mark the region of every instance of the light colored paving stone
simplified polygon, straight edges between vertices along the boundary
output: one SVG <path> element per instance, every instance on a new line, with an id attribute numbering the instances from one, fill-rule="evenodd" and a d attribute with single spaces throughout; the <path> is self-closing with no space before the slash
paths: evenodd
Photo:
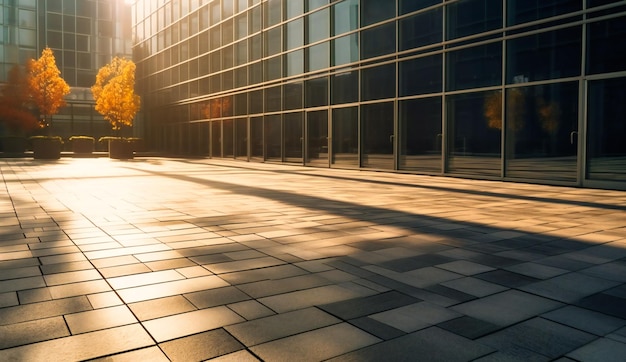
<path id="1" fill-rule="evenodd" d="M 217 276 L 207 276 L 202 277 L 161 283 L 119 290 L 118 292 L 121 298 L 127 303 L 132 303 L 147 300 L 171 296 L 181 294 L 199 291 L 203 290 L 228 286 L 228 284 Z"/>
<path id="2" fill-rule="evenodd" d="M 380 339 L 366 333 L 361 330 L 346 323 L 342 323 L 278 340 L 257 346 L 251 347 L 252 351 L 264 360 L 279 361 L 319 361 L 338 356 L 347 352 L 380 342 Z"/>
<path id="3" fill-rule="evenodd" d="M 301 309 L 317 305 L 327 304 L 335 302 L 373 294 L 376 293 L 372 290 L 368 293 L 357 293 L 349 289 L 336 285 L 325 286 L 266 297 L 257 299 L 258 301 L 278 313 L 282 313 L 294 310 Z"/>
<path id="4" fill-rule="evenodd" d="M 70 334 L 63 318 L 61 316 L 19 323 L 0 326 L 0 350 L 12 347 L 53 339 L 68 336 Z"/>
<path id="5" fill-rule="evenodd" d="M 77 334 L 95 331 L 97 330 L 137 323 L 137 320 L 128 308 L 127 306 L 116 306 L 112 307 L 65 315 L 65 319 L 69 327 L 72 334 Z"/>
<path id="6" fill-rule="evenodd" d="M 463 315 L 450 309 L 440 307 L 426 302 L 421 302 L 370 315 L 369 317 L 380 322 L 391 326 L 407 333 L 413 332 L 451 319 L 457 318 Z"/>
<path id="7" fill-rule="evenodd" d="M 97 358 L 91 361 L 96 362 L 134 362 L 139 361 L 162 362 L 168 362 L 170 361 L 164 353 L 157 347 L 148 347 L 137 350 L 118 354 L 101 358 Z"/>
<path id="8" fill-rule="evenodd" d="M 171 316 L 164 317 L 143 322 L 144 327 L 146 328 L 157 342 L 161 342 L 178 338 L 201 332 L 218 328 L 228 325 L 243 322 L 243 318 L 224 306 L 183 313 Z"/>

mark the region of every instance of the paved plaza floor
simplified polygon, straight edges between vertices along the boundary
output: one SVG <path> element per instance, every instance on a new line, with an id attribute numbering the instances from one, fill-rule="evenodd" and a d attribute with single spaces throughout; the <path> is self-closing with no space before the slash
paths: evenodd
<path id="1" fill-rule="evenodd" d="M 86 360 L 127 361 L 545 361 L 626 361 L 626 192 L 348 170 L 326 169 L 226 160 L 143 158 L 127 161 L 64 158 L 54 162 L 0 158 L 0 361 L 63 361 Z"/>

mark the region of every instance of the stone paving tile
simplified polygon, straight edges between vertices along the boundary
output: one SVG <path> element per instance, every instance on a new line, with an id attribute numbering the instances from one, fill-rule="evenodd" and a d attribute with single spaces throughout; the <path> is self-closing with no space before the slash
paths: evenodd
<path id="1" fill-rule="evenodd" d="M 567 357 L 571 357 L 573 360 L 595 362 L 618 361 L 623 361 L 626 354 L 626 344 L 615 341 L 606 338 L 602 338 L 592 342 L 589 344 L 567 354 Z"/>
<path id="2" fill-rule="evenodd" d="M 138 324 L 109 329 L 51 340 L 8 349 L 0 350 L 0 360 L 7 361 L 18 361 L 22 360 L 37 361 L 43 361 L 50 360 L 51 356 L 55 359 L 61 361 L 84 360 L 131 350 L 152 345 L 153 341 L 145 331 Z M 108 343 L 101 343 L 105 341 Z"/>
<path id="3" fill-rule="evenodd" d="M 274 295 L 300 290 L 313 288 L 332 284 L 329 280 L 320 276 L 308 274 L 310 275 L 305 275 L 297 276 L 275 280 L 267 280 L 238 285 L 237 287 L 247 294 L 255 298 L 259 298 Z"/>
<path id="4" fill-rule="evenodd" d="M 184 297 L 190 301 L 195 306 L 199 309 L 207 308 L 222 305 L 243 301 L 251 299 L 249 295 L 245 293 L 238 288 L 230 286 L 229 287 L 219 288 L 185 294 Z"/>
<path id="5" fill-rule="evenodd" d="M 243 350 L 241 351 L 235 352 L 222 356 L 210 359 L 211 362 L 256 362 L 261 361 L 249 352 L 250 351 Z"/>
<path id="6" fill-rule="evenodd" d="M 218 288 L 228 286 L 225 281 L 216 276 L 205 276 L 196 278 L 173 281 L 119 290 L 118 292 L 121 298 L 127 303 L 133 303 L 148 300 L 205 290 L 206 289 Z"/>
<path id="7" fill-rule="evenodd" d="M 101 358 L 93 359 L 89 361 L 96 362 L 134 362 L 139 361 L 162 362 L 169 362 L 170 360 L 163 352 L 162 350 L 157 347 L 148 347 L 132 351 L 113 355 Z"/>
<path id="8" fill-rule="evenodd" d="M 300 309 L 312 306 L 327 304 L 331 303 L 368 295 L 375 294 L 373 290 L 366 293 L 359 293 L 344 287 L 337 285 L 331 285 L 281 294 L 279 295 L 259 298 L 258 301 L 278 313 L 283 313 L 289 311 Z"/>
<path id="9" fill-rule="evenodd" d="M 589 276 L 579 273 L 569 273 L 546 280 L 534 283 L 528 284 L 519 288 L 520 289 L 538 295 L 564 302 L 572 303 L 583 298 L 610 288 L 619 285 L 619 283 Z"/>
<path id="10" fill-rule="evenodd" d="M 172 296 L 163 298 L 155 299 L 128 304 L 128 306 L 139 320 L 143 321 L 196 310 L 196 309 L 192 303 L 181 295 Z"/>
<path id="11" fill-rule="evenodd" d="M 573 306 L 567 306 L 541 315 L 543 318 L 575 328 L 590 333 L 600 336 L 604 336 L 626 325 L 626 320 L 618 318 L 612 317 L 608 315 Z"/>
<path id="12" fill-rule="evenodd" d="M 222 329 L 217 329 L 210 331 L 201 333 L 166 342 L 160 343 L 159 346 L 171 361 L 196 361 L 205 360 L 235 352 L 244 349 L 244 346 L 229 334 Z"/>
<path id="13" fill-rule="evenodd" d="M 244 319 L 226 307 L 222 306 L 212 308 L 182 313 L 176 315 L 168 316 L 143 322 L 144 326 L 157 342 L 161 342 L 178 338 L 244 321 Z"/>
<path id="14" fill-rule="evenodd" d="M 463 316 L 461 314 L 452 310 L 431 304 L 427 302 L 419 302 L 390 310 L 374 314 L 368 317 L 391 326 L 396 329 L 409 333 L 452 319 Z"/>
<path id="15" fill-rule="evenodd" d="M 534 318 L 517 325 L 476 340 L 500 351 L 506 352 L 520 347 L 531 351 L 538 354 L 552 358 L 558 358 L 596 339 L 597 337 L 588 333 L 540 318 Z"/>
<path id="16" fill-rule="evenodd" d="M 354 351 L 330 360 L 335 362 L 346 361 L 381 361 L 385 360 L 402 361 L 415 361 L 417 357 L 436 362 L 460 362 L 469 361 L 488 354 L 494 351 L 492 348 L 472 341 L 436 327 L 432 327 L 420 331 Z"/>
<path id="17" fill-rule="evenodd" d="M 377 313 L 419 302 L 420 300 L 391 290 L 390 292 L 359 298 L 347 300 L 319 306 L 319 308 L 327 312 L 344 320 L 348 320 L 366 316 Z"/>
<path id="18" fill-rule="evenodd" d="M 24 322 L 0 326 L 0 350 L 8 348 L 62 337 L 70 335 L 63 317 L 57 317 L 47 318 Z"/>
<path id="19" fill-rule="evenodd" d="M 69 298 L 15 306 L 0 309 L 0 324 L 5 325 L 46 318 L 84 311 L 93 309 L 86 296 L 79 296 L 77 297 Z"/>
<path id="20" fill-rule="evenodd" d="M 112 307 L 65 315 L 65 319 L 72 334 L 77 334 L 130 324 L 137 323 L 137 320 L 128 308 L 127 306 L 116 306 Z"/>
<path id="21" fill-rule="evenodd" d="M 274 312 L 260 303 L 255 300 L 247 300 L 227 305 L 229 308 L 247 320 L 251 320 L 269 316 L 274 314 Z"/>
<path id="22" fill-rule="evenodd" d="M 339 323 L 342 321 L 316 308 L 308 308 L 257 319 L 243 323 L 226 326 L 225 329 L 248 347 L 293 335 Z"/>
<path id="23" fill-rule="evenodd" d="M 250 349 L 263 360 L 280 361 L 319 361 L 338 356 L 347 352 L 374 344 L 381 340 L 357 328 L 346 323 L 343 323 L 307 332 L 251 347 Z"/>

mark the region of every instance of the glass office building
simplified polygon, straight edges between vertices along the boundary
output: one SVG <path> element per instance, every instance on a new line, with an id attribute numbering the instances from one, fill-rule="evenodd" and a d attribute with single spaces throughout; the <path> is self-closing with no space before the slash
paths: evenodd
<path id="1" fill-rule="evenodd" d="M 365 169 L 592 187 L 626 189 L 626 1 L 594 0 L 265 0 L 137 0 L 133 7 L 134 53 L 146 117 L 146 139 L 153 148 L 183 154 L 264 162 L 276 162 L 325 167 Z"/>
<path id="2" fill-rule="evenodd" d="M 114 55 L 132 56 L 132 34 L 130 5 L 123 0 L 0 0 L 0 84 L 6 80 L 7 74 L 15 64 L 25 65 L 28 59 L 37 59 L 46 45 L 53 50 L 57 64 L 63 78 L 71 86 L 71 92 L 66 98 L 68 106 L 63 108 L 53 119 L 51 126 L 54 133 L 66 137 L 79 134 L 96 135 L 111 134 L 111 126 L 93 109 L 94 103 L 90 89 L 94 82 L 99 68 L 110 62 Z"/>

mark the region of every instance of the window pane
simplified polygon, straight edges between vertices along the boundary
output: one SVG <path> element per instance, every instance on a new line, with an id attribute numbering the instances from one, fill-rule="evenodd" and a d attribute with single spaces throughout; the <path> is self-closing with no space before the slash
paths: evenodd
<path id="1" fill-rule="evenodd" d="M 362 157 L 362 167 L 381 169 L 393 169 L 394 165 L 393 155 L 394 141 L 394 102 L 381 103 L 362 105 L 361 110 L 362 142 L 363 142 Z"/>
<path id="2" fill-rule="evenodd" d="M 448 53 L 447 90 L 456 90 L 487 86 L 498 85 L 502 83 L 502 44 L 499 42 L 476 47 L 464 49 Z"/>
<path id="3" fill-rule="evenodd" d="M 330 25 L 329 8 L 310 14 L 307 18 L 308 24 L 308 32 L 307 39 L 309 44 L 314 42 L 328 38 L 330 33 Z"/>
<path id="4" fill-rule="evenodd" d="M 399 0 L 399 7 L 400 15 L 408 13 L 434 5 L 442 2 L 442 0 Z"/>
<path id="5" fill-rule="evenodd" d="M 389 64 L 361 70 L 362 94 L 361 96 L 363 101 L 388 98 L 391 98 L 395 96 L 395 91 L 396 87 L 395 82 L 396 77 L 395 74 L 395 64 Z"/>
<path id="6" fill-rule="evenodd" d="M 423 13 L 418 14 L 401 20 L 399 24 L 399 34 L 400 38 L 399 42 L 400 50 L 406 50 L 443 41 L 442 40 L 442 7 L 437 9 Z"/>
<path id="7" fill-rule="evenodd" d="M 626 119 L 626 78 L 618 78 L 589 82 L 589 97 L 587 155 L 587 178 L 595 180 L 626 181 L 626 141 L 626 123 L 622 120 Z"/>
<path id="8" fill-rule="evenodd" d="M 325 42 L 320 44 L 315 45 L 308 48 L 308 65 L 309 71 L 313 71 L 328 68 L 330 59 L 329 46 L 329 42 Z"/>
<path id="9" fill-rule="evenodd" d="M 264 156 L 263 128 L 263 117 L 250 117 L 250 146 L 251 158 L 261 159 L 262 160 Z"/>
<path id="10" fill-rule="evenodd" d="M 448 121 L 447 145 L 448 149 L 448 172 L 477 175 L 501 176 L 501 130 L 491 126 L 488 114 L 493 118 L 502 118 L 501 108 L 496 108 L 490 113 L 486 113 L 486 105 L 493 96 L 493 92 L 482 92 L 478 93 L 466 94 L 448 96 L 446 102 Z"/>
<path id="11" fill-rule="evenodd" d="M 359 71 L 350 71 L 333 75 L 331 78 L 331 88 L 332 104 L 350 103 L 358 101 L 358 79 Z"/>
<path id="12" fill-rule="evenodd" d="M 286 1 L 286 13 L 287 19 L 297 16 L 303 13 L 304 11 L 304 5 L 303 0 L 288 0 L 290 1 Z"/>
<path id="13" fill-rule="evenodd" d="M 340 2 L 336 4 L 332 7 L 333 13 L 333 34 L 337 35 L 354 30 L 358 29 L 358 0 L 346 0 Z"/>
<path id="14" fill-rule="evenodd" d="M 282 51 L 282 40 L 281 36 L 282 36 L 280 27 L 276 27 L 264 33 L 265 35 L 266 56 L 274 55 Z"/>
<path id="15" fill-rule="evenodd" d="M 303 138 L 303 117 L 304 115 L 301 111 L 296 113 L 291 113 L 285 114 L 283 118 L 284 130 L 284 144 L 285 162 L 302 162 L 303 146 L 302 142 Z"/>
<path id="16" fill-rule="evenodd" d="M 350 63 L 355 62 L 359 60 L 358 41 L 358 33 L 354 33 L 349 35 L 339 38 L 333 40 L 334 53 L 333 54 L 333 65 L 341 65 Z"/>
<path id="17" fill-rule="evenodd" d="M 328 4 L 328 0 L 307 0 L 307 10 L 310 11 L 314 10 L 327 4 Z"/>
<path id="18" fill-rule="evenodd" d="M 503 27 L 502 26 L 502 0 L 462 0 L 448 5 L 448 30 L 447 39 L 453 39 Z"/>
<path id="19" fill-rule="evenodd" d="M 286 54 L 286 66 L 287 76 L 291 76 L 301 74 L 304 72 L 304 50 L 301 49 L 296 51 Z"/>
<path id="20" fill-rule="evenodd" d="M 331 160 L 332 164 L 346 166 L 358 167 L 358 107 L 350 107 L 346 108 L 332 109 L 332 149 L 333 155 Z"/>
<path id="21" fill-rule="evenodd" d="M 567 181 L 577 181 L 577 139 L 571 135 L 578 130 L 578 87 L 577 82 L 570 82 L 528 87 L 507 89 L 506 96 L 506 124 L 507 134 L 506 149 L 507 155 L 506 176 L 536 179 L 545 179 Z"/>
<path id="22" fill-rule="evenodd" d="M 514 83 L 559 78 L 579 75 L 581 70 L 581 55 L 582 47 L 580 26 L 513 39 L 507 42 L 507 83 Z"/>
<path id="23" fill-rule="evenodd" d="M 550 17 L 575 11 L 581 10 L 582 2 L 579 0 L 543 0 L 539 1 L 519 0 L 508 0 L 507 3 L 508 25 L 513 25 Z"/>
<path id="24" fill-rule="evenodd" d="M 278 79 L 282 77 L 282 67 L 281 56 L 278 56 L 271 58 L 264 61 L 266 67 L 265 72 L 266 75 L 265 80 L 273 80 Z"/>
<path id="25" fill-rule="evenodd" d="M 366 26 L 372 24 L 388 19 L 395 17 L 396 0 L 361 0 L 361 16 L 362 26 Z"/>
<path id="26" fill-rule="evenodd" d="M 302 18 L 289 22 L 285 26 L 286 50 L 294 49 L 303 45 L 304 43 L 304 22 Z"/>
<path id="27" fill-rule="evenodd" d="M 282 101 L 281 86 L 275 86 L 270 88 L 265 89 L 265 111 L 267 112 L 280 111 L 282 106 L 281 99 Z"/>
<path id="28" fill-rule="evenodd" d="M 305 107 L 312 107 L 323 106 L 328 105 L 328 77 L 322 77 L 320 78 L 310 79 L 305 82 Z"/>
<path id="29" fill-rule="evenodd" d="M 302 81 L 297 83 L 290 83 L 284 85 L 284 109 L 286 110 L 297 109 L 302 108 L 303 104 L 303 85 Z"/>
<path id="30" fill-rule="evenodd" d="M 400 96 L 405 96 L 441 92 L 442 90 L 442 55 L 435 55 L 426 57 L 404 61 L 399 64 L 399 68 Z"/>
<path id="31" fill-rule="evenodd" d="M 365 30 L 361 32 L 361 58 L 365 59 L 392 53 L 396 51 L 396 33 L 395 22 L 391 22 L 377 27 Z"/>
<path id="32" fill-rule="evenodd" d="M 415 170 L 429 172 L 440 173 L 442 169 L 442 104 L 441 97 L 436 97 L 432 98 L 427 98 L 403 101 L 399 102 L 400 146 L 400 160 L 399 168 L 406 170 Z"/>
<path id="33" fill-rule="evenodd" d="M 282 17 L 282 0 L 269 0 L 264 3 L 265 9 L 265 26 L 271 26 L 277 24 L 281 21 Z"/>
<path id="34" fill-rule="evenodd" d="M 605 73 L 626 70 L 626 47 L 622 46 L 616 46 L 616 44 L 622 44 L 626 36 L 626 17 L 612 19 L 588 24 L 587 51 L 587 73 L 592 74 Z"/>
<path id="35" fill-rule="evenodd" d="M 282 121 L 280 115 L 272 115 L 270 116 L 265 116 L 264 124 L 265 152 L 265 158 L 268 160 L 282 160 L 281 140 L 282 138 Z"/>

